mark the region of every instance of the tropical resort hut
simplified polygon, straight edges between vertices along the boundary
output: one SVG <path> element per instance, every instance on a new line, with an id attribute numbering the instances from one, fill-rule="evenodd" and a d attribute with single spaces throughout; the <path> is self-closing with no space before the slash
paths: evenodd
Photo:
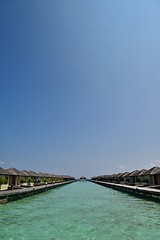
<path id="1" fill-rule="evenodd" d="M 72 177 L 68 175 L 59 175 L 58 178 L 59 178 L 59 182 L 68 181 L 74 180 L 74 177 Z"/>
<path id="2" fill-rule="evenodd" d="M 29 184 L 30 175 L 24 170 L 20 171 L 19 170 L 20 180 L 20 185 L 23 186 L 28 186 Z"/>
<path id="3" fill-rule="evenodd" d="M 7 169 L 7 171 L 9 175 L 9 185 L 13 187 L 14 186 L 19 186 L 20 184 L 20 171 L 18 169 L 14 168 L 11 168 Z"/>
<path id="4" fill-rule="evenodd" d="M 135 170 L 131 172 L 129 176 L 130 178 L 130 184 L 133 185 L 137 185 L 138 181 L 138 177 L 139 173 L 141 173 L 142 170 Z"/>
<path id="5" fill-rule="evenodd" d="M 160 167 L 156 166 L 148 170 L 150 185 L 155 185 L 153 186 L 158 185 L 160 184 Z"/>
<path id="6" fill-rule="evenodd" d="M 116 177 L 117 179 L 117 183 L 122 184 L 123 184 L 124 180 L 122 176 L 125 174 L 123 173 L 119 173 L 119 175 L 118 173 Z"/>
<path id="7" fill-rule="evenodd" d="M 102 181 L 109 182 L 111 179 L 111 175 L 105 175 L 101 176 L 103 177 Z"/>
<path id="8" fill-rule="evenodd" d="M 153 184 L 154 185 L 160 185 L 160 167 L 155 167 L 150 174 L 152 178 Z"/>
<path id="9" fill-rule="evenodd" d="M 39 178 L 39 182 L 42 186 L 42 184 L 47 184 L 47 178 L 46 180 L 47 175 L 41 172 L 38 172 L 37 174 Z"/>
<path id="10" fill-rule="evenodd" d="M 112 183 L 115 183 L 115 178 L 117 174 L 112 174 L 111 176 L 110 174 L 110 179 Z"/>
<path id="11" fill-rule="evenodd" d="M 135 170 L 130 173 L 130 183 L 133 185 L 140 185 L 141 183 L 141 179 L 140 181 L 139 175 L 143 172 L 147 170 L 145 169 L 141 169 L 143 170 Z"/>
<path id="12" fill-rule="evenodd" d="M 130 173 L 129 172 L 125 172 L 121 177 L 123 180 L 123 184 L 130 184 Z"/>
<path id="13" fill-rule="evenodd" d="M 57 182 L 58 176 L 54 174 L 50 174 L 51 178 L 51 182 L 53 183 Z"/>
<path id="14" fill-rule="evenodd" d="M 0 190 L 7 190 L 9 185 L 9 175 L 8 171 L 0 167 Z"/>
<path id="15" fill-rule="evenodd" d="M 46 180 L 47 178 L 47 183 L 50 184 L 53 182 L 52 179 L 52 174 L 48 173 L 44 173 L 45 175 Z"/>
<path id="16" fill-rule="evenodd" d="M 83 181 L 82 182 L 87 180 L 85 176 L 81 176 L 79 179 L 79 181 Z"/>
<path id="17" fill-rule="evenodd" d="M 115 180 L 116 178 L 116 183 L 120 184 L 123 180 L 122 176 L 123 176 L 124 173 L 118 173 L 117 175 L 116 173 Z"/>
<path id="18" fill-rule="evenodd" d="M 105 175 L 101 175 L 94 177 L 94 180 L 99 181 L 105 181 Z"/>
<path id="19" fill-rule="evenodd" d="M 38 181 L 39 177 L 37 173 L 33 171 L 30 171 L 24 170 L 28 175 L 29 176 L 28 185 L 29 185 L 33 186 L 34 184 L 38 183 Z"/>
<path id="20" fill-rule="evenodd" d="M 106 182 L 107 180 L 107 175 L 99 175 L 99 176 L 92 178 L 93 180 L 102 181 Z"/>
<path id="21" fill-rule="evenodd" d="M 158 176 L 160 171 L 160 167 L 154 166 L 156 167 L 153 167 L 148 170 L 142 171 L 139 175 L 139 177 L 141 181 L 142 185 L 146 186 L 151 185 L 157 185 L 159 181 L 159 177 Z"/>

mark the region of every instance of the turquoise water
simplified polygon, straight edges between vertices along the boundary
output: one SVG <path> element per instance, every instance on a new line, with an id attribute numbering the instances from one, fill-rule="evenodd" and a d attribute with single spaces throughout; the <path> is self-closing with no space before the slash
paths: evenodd
<path id="1" fill-rule="evenodd" d="M 160 240 L 160 204 L 139 199 L 117 191 L 110 189 L 88 182 L 76 182 L 53 190 L 17 201 L 2 205 L 0 205 L 0 239 L 7 240 L 62 240 L 130 240 L 144 240 L 150 239 Z"/>

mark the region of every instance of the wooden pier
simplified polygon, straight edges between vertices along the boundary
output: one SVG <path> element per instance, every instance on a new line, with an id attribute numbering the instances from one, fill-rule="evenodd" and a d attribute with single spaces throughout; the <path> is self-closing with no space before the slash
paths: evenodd
<path id="1" fill-rule="evenodd" d="M 142 187 L 126 185 L 119 184 L 106 182 L 98 181 L 91 180 L 91 182 L 107 187 L 117 190 L 121 191 L 122 192 L 130 194 L 135 196 L 138 197 L 153 201 L 160 203 L 160 189 L 158 189 L 150 187 Z"/>
<path id="2" fill-rule="evenodd" d="M 39 186 L 35 186 L 31 187 L 16 189 L 12 190 L 0 191 L 0 204 L 6 203 L 12 201 L 13 201 L 37 194 L 54 188 L 66 185 L 71 183 L 75 181 L 66 181 L 64 182 L 63 182 L 51 184 Z"/>

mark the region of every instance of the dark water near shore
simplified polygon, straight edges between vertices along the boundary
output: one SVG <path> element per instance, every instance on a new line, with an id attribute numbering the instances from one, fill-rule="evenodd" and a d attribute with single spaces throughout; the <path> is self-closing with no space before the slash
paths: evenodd
<path id="1" fill-rule="evenodd" d="M 145 240 L 149 239 L 160 240 L 160 204 L 139 199 L 117 191 L 110 189 L 88 182 L 76 182 L 47 192 L 3 205 L 0 205 L 0 239 L 7 240 L 54 240 L 52 239 L 61 240 L 130 240 Z"/>

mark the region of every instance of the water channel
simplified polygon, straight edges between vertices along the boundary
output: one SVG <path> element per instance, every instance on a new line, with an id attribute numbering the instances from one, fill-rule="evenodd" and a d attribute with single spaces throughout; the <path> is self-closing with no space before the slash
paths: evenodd
<path id="1" fill-rule="evenodd" d="M 0 205 L 0 239 L 7 240 L 92 240 L 141 240 L 152 240 L 150 239 L 159 240 L 160 238 L 160 204 L 141 199 L 98 185 L 88 182 L 76 182 L 71 184 L 20 200 L 2 205 Z"/>

